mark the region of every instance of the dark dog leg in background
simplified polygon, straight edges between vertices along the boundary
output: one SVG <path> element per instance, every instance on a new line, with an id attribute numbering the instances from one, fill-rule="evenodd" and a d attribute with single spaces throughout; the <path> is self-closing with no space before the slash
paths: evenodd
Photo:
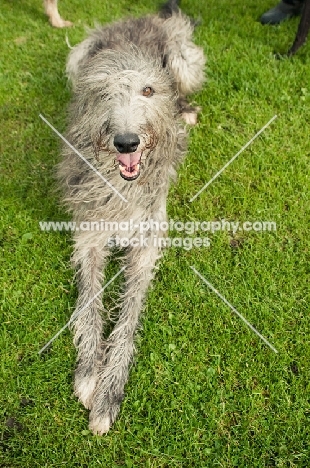
<path id="1" fill-rule="evenodd" d="M 292 46 L 289 50 L 288 52 L 288 56 L 290 56 L 294 55 L 297 51 L 305 42 L 307 38 L 309 32 L 310 26 L 310 0 L 305 0 L 305 2 L 302 10 L 301 19 L 299 24 L 298 29 L 294 42 Z"/>
<path id="2" fill-rule="evenodd" d="M 67 27 L 72 25 L 72 23 L 61 18 L 59 14 L 57 4 L 57 0 L 44 0 L 44 4 L 45 10 L 46 13 L 49 18 L 51 25 L 58 28 Z"/>

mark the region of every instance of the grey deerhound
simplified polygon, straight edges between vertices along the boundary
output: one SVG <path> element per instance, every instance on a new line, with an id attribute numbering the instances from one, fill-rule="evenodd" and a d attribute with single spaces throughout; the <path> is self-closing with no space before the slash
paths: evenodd
<path id="1" fill-rule="evenodd" d="M 64 198 L 77 223 L 110 220 L 114 227 L 103 231 L 81 230 L 75 233 L 75 246 L 73 264 L 77 271 L 79 295 L 72 325 L 78 356 L 75 374 L 75 393 L 86 408 L 90 410 L 90 429 L 96 434 L 106 434 L 118 415 L 134 353 L 134 340 L 139 322 L 139 317 L 156 262 L 162 250 L 155 240 L 159 236 L 165 237 L 165 229 L 161 229 L 162 223 L 167 222 L 166 203 L 170 180 L 176 178 L 176 170 L 186 153 L 186 132 L 183 118 L 189 124 L 195 124 L 198 109 L 187 104 L 186 96 L 200 89 L 203 83 L 205 58 L 202 50 L 192 42 L 193 22 L 180 11 L 176 0 L 170 0 L 158 14 L 136 19 L 130 19 L 96 29 L 69 53 L 67 72 L 73 86 L 74 95 L 69 114 L 69 127 L 66 137 L 97 171 L 92 169 L 69 148 L 63 148 L 63 161 L 59 164 L 58 176 L 65 192 Z M 119 311 L 113 331 L 104 339 L 102 335 L 104 316 L 101 291 L 104 278 L 104 269 L 111 251 L 111 240 L 117 237 L 128 246 L 123 249 L 124 285 L 119 306 Z M 152 226 L 144 234 L 143 244 L 139 245 L 131 241 L 139 237 L 139 226 L 151 221 Z M 134 228 L 126 232 L 118 227 L 125 220 L 132 220 Z M 100 176 L 102 173 L 108 185 Z"/>

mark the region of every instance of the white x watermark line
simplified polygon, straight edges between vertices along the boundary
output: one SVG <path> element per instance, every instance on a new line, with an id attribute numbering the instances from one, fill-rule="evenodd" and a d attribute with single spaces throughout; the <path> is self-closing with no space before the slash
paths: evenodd
<path id="1" fill-rule="evenodd" d="M 127 203 L 128 202 L 126 198 L 106 179 L 103 176 L 78 150 L 69 142 L 67 140 L 64 136 L 60 134 L 56 128 L 51 124 L 48 121 L 42 114 L 39 114 L 39 116 L 56 134 L 74 151 L 91 169 L 109 186 L 123 201 Z"/>
<path id="2" fill-rule="evenodd" d="M 246 325 L 263 341 L 276 353 L 278 353 L 278 352 L 275 347 L 268 342 L 266 338 L 259 333 L 237 310 L 227 301 L 225 297 L 220 294 L 212 285 L 212 284 L 207 281 L 193 266 L 190 266 L 190 267 L 203 282 L 214 292 L 222 299 L 224 303 L 230 307 L 233 312 L 240 318 L 241 318 Z"/>
<path id="3" fill-rule="evenodd" d="M 124 266 L 115 274 L 93 298 L 89 300 L 85 306 L 81 309 L 74 313 L 72 315 L 70 319 L 53 337 L 49 342 L 44 345 L 44 347 L 39 350 L 38 353 L 40 355 L 44 352 L 57 337 L 69 326 L 71 322 L 79 316 L 96 298 L 114 281 L 126 267 Z"/>
<path id="4" fill-rule="evenodd" d="M 228 166 L 246 149 L 263 131 L 277 118 L 276 114 L 272 119 L 270 119 L 268 123 L 261 128 L 251 139 L 251 140 L 246 143 L 238 152 L 237 154 L 232 157 L 230 161 L 229 161 L 212 177 L 210 181 L 205 184 L 196 194 L 195 196 L 190 199 L 190 202 L 192 202 L 211 184 Z"/>

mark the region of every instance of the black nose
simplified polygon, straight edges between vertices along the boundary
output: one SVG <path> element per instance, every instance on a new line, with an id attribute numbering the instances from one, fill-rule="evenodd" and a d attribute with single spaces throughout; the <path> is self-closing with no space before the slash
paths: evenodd
<path id="1" fill-rule="evenodd" d="M 140 143 L 140 140 L 138 135 L 133 133 L 127 133 L 121 135 L 119 134 L 114 137 L 114 145 L 119 152 L 120 153 L 131 153 L 135 152 L 137 148 Z"/>

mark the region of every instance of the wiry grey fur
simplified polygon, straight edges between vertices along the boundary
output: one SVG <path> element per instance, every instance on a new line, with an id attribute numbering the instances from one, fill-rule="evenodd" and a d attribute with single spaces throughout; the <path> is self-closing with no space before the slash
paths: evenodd
<path id="1" fill-rule="evenodd" d="M 73 213 L 75 222 L 106 220 L 119 222 L 133 220 L 135 224 L 150 220 L 167 221 L 166 202 L 170 180 L 176 178 L 176 170 L 186 151 L 186 132 L 180 116 L 182 112 L 188 123 L 195 123 L 197 110 L 187 104 L 185 96 L 200 89 L 204 79 L 204 56 L 202 50 L 192 43 L 192 22 L 178 10 L 177 2 L 171 0 L 159 14 L 138 19 L 132 19 L 96 29 L 89 37 L 71 51 L 67 64 L 67 72 L 73 84 L 74 95 L 70 110 L 70 121 L 66 137 L 88 160 L 129 202 L 124 202 L 108 185 L 69 148 L 63 150 L 64 159 L 59 166 L 58 174 L 65 193 L 65 201 Z M 102 339 L 103 311 L 101 294 L 92 301 L 104 284 L 104 268 L 110 254 L 108 239 L 116 235 L 128 238 L 139 237 L 138 231 L 93 231 L 75 233 L 74 265 L 77 270 L 79 293 L 76 311 L 81 311 L 73 323 L 75 345 L 78 352 L 78 362 L 75 374 L 75 393 L 86 408 L 90 409 L 90 428 L 94 433 L 102 434 L 108 431 L 118 414 L 134 352 L 134 339 L 144 299 L 153 274 L 155 263 L 160 256 L 160 249 L 152 241 L 155 235 L 164 238 L 165 232 L 149 231 L 143 234 L 149 239 L 148 247 L 131 247 L 124 250 L 125 286 L 121 296 L 119 317 L 109 338 Z M 140 141 L 137 150 L 142 152 L 140 176 L 135 180 L 124 180 L 115 161 L 117 150 L 114 144 L 115 135 L 138 134 Z M 151 88 L 154 95 L 144 96 L 144 88 Z"/>

